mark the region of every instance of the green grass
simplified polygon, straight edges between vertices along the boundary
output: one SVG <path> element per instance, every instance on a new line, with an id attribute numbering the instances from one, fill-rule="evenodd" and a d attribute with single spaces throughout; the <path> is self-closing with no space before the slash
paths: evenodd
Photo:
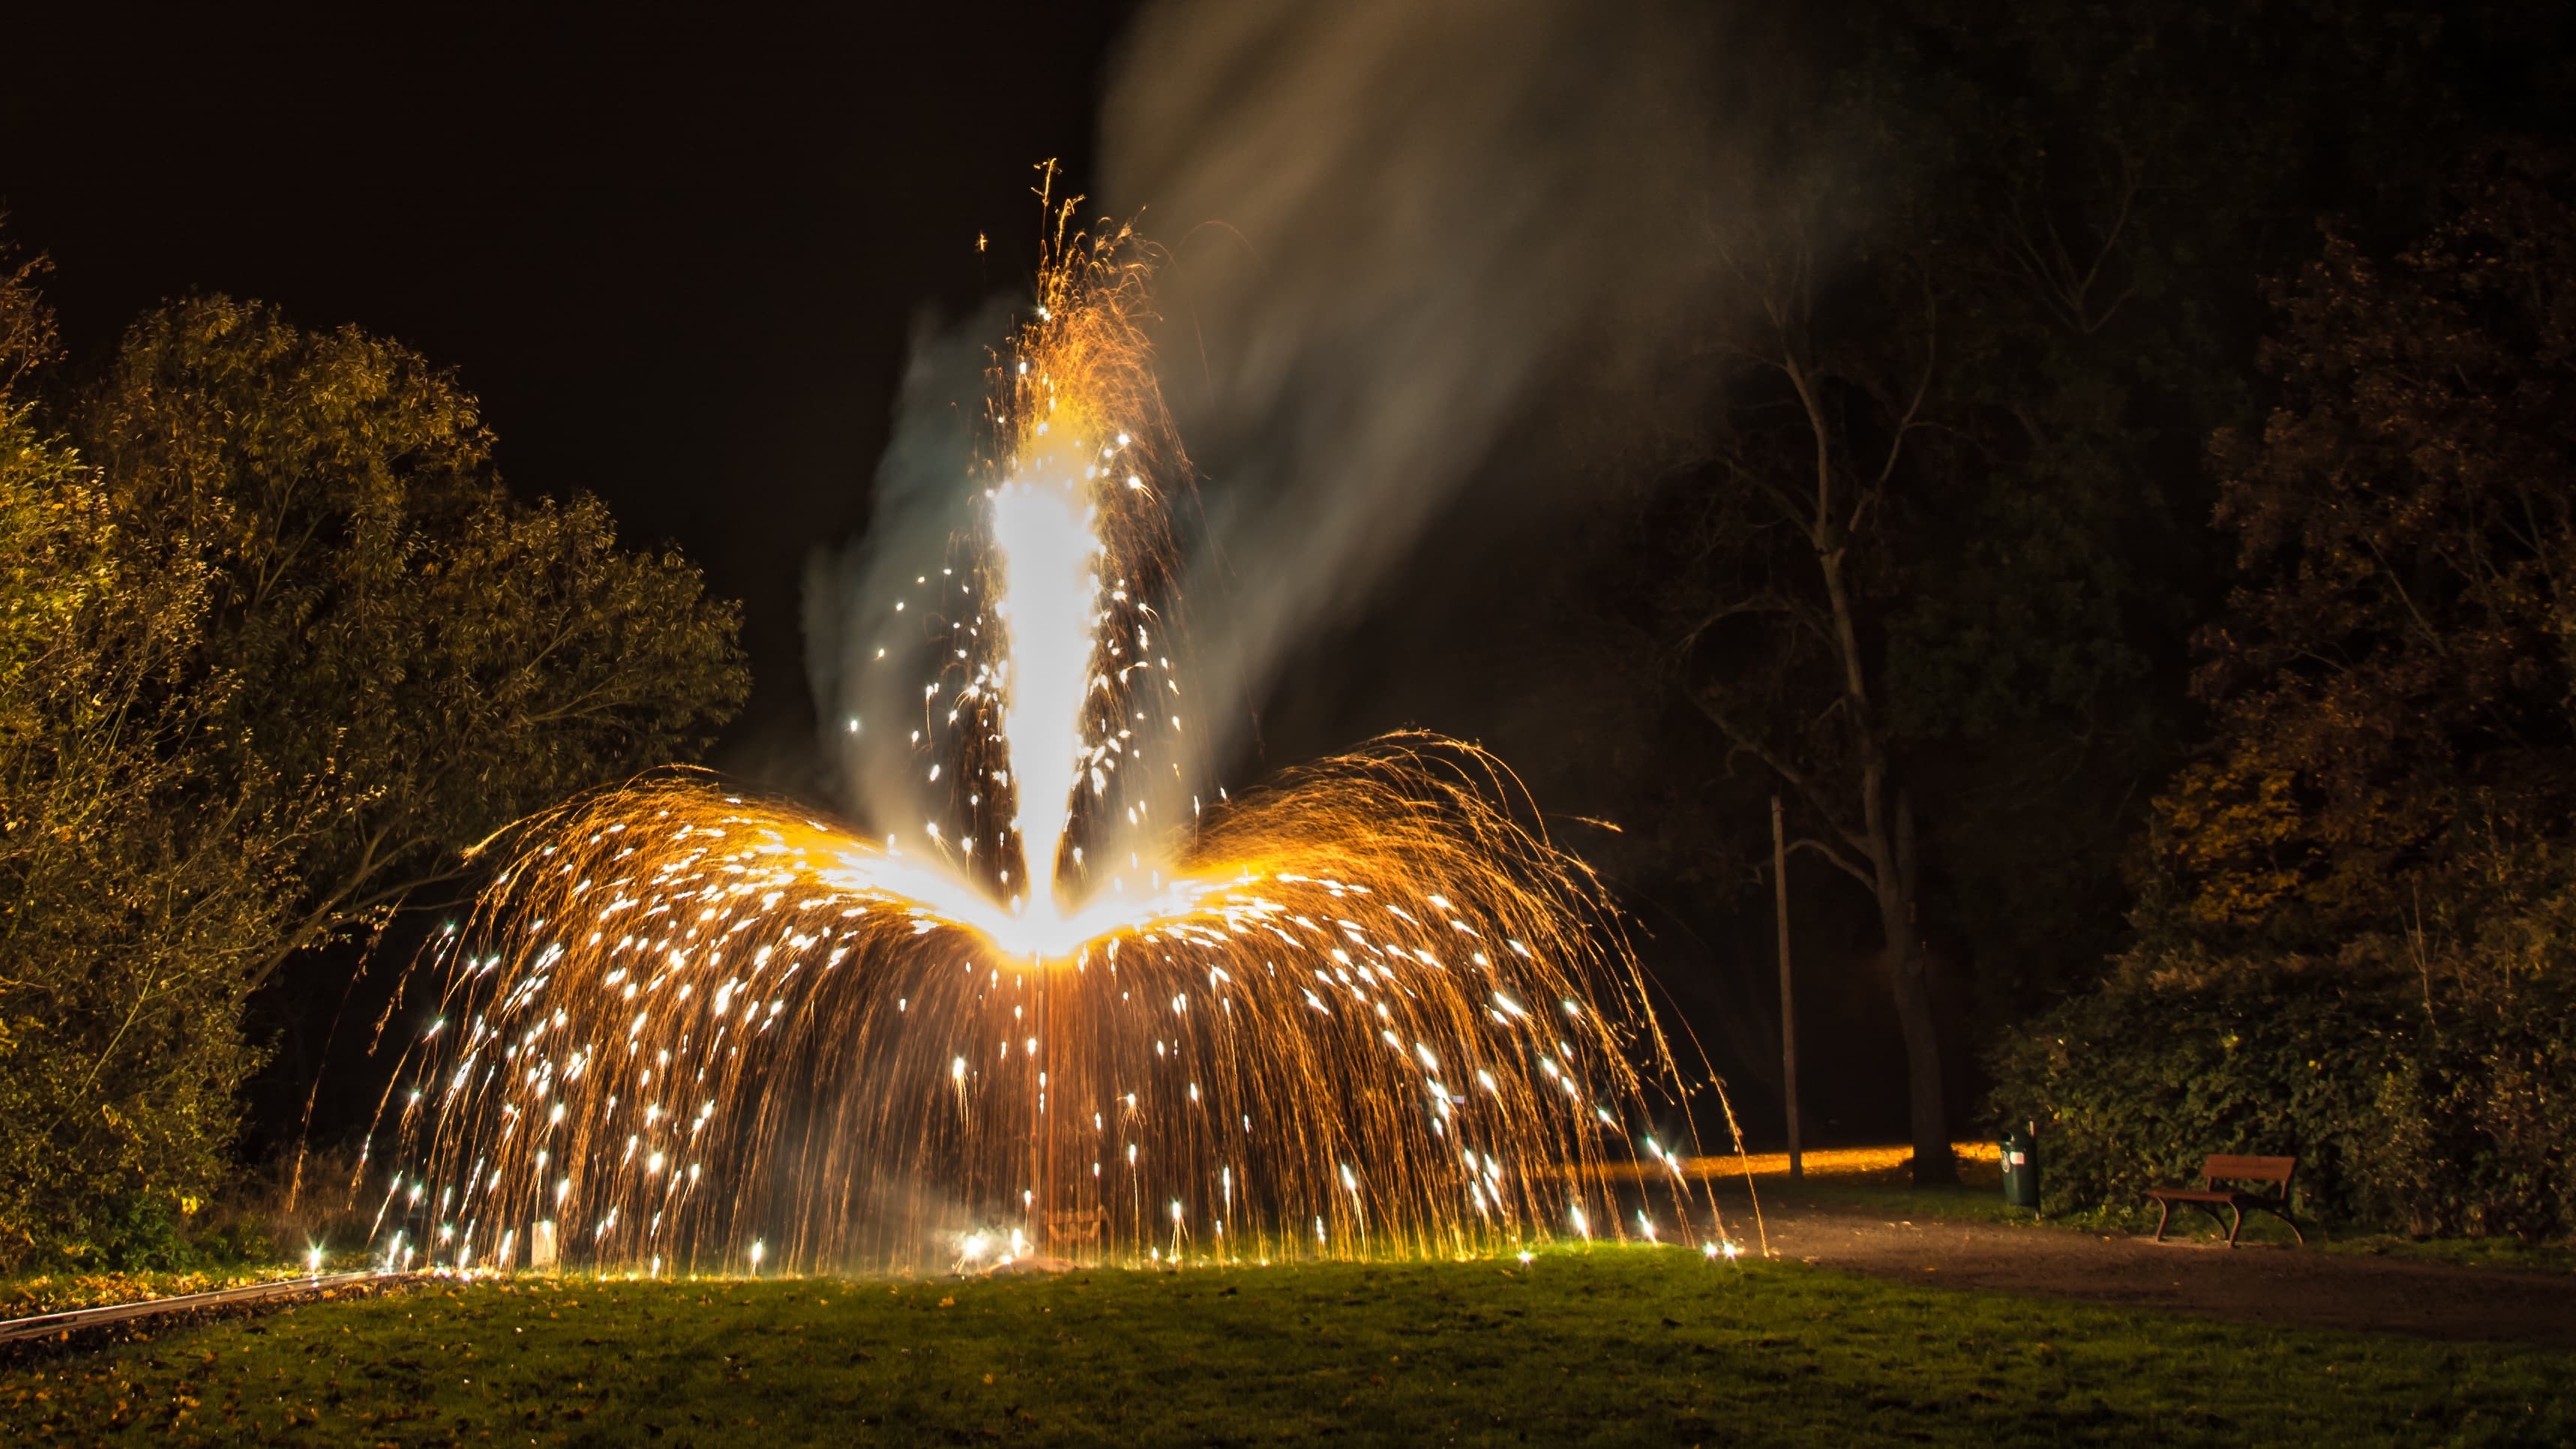
<path id="1" fill-rule="evenodd" d="M 1895 1221 L 1965 1220 L 2028 1224 L 2044 1221 L 2028 1209 L 2008 1208 L 1995 1184 L 1916 1188 L 1904 1183 L 1852 1178 L 1816 1177 L 1793 1183 L 1784 1178 L 1756 1180 L 1765 1210 L 1775 1206 L 1811 1206 L 1867 1212 Z M 1744 1196 L 1739 1183 L 1732 1196 L 1720 1199 L 1730 1206 Z"/>
<path id="2" fill-rule="evenodd" d="M 1793 1184 L 1784 1178 L 1757 1180 L 1764 1209 L 1809 1207 L 1866 1213 L 1886 1220 L 1911 1222 L 1968 1221 L 2100 1236 L 2132 1236 L 2151 1232 L 2156 1222 L 2156 1210 L 2099 1209 L 2042 1215 L 2029 1209 L 2007 1206 L 1995 1182 L 1917 1188 L 1906 1182 L 1852 1177 L 1820 1177 Z M 2185 1209 L 2174 1216 L 2167 1235 L 2184 1241 L 2222 1241 L 2225 1233 L 2202 1214 Z M 2240 1242 L 2292 1244 L 2295 1240 L 2289 1229 L 2268 1215 L 2248 1213 L 2240 1237 Z M 1720 1202 L 1731 1210 L 1744 1196 L 1739 1183 L 1731 1196 L 1721 1195 Z M 2323 1242 L 2322 1231 L 2312 1224 L 2302 1224 L 2311 1244 Z"/>
<path id="3" fill-rule="evenodd" d="M 170 1331 L 155 1340 L 20 1362 L 0 1373 L 0 1420 L 29 1442 L 378 1443 L 915 1443 L 1140 1444 L 1227 1443 L 1762 1444 L 2403 1443 L 2543 1444 L 2576 1441 L 2576 1418 L 2564 1396 L 2576 1355 L 2259 1328 L 1982 1294 L 1905 1288 L 1785 1263 L 1712 1264 L 1681 1250 L 1553 1252 L 1526 1267 L 1509 1262 L 1079 1273 L 1052 1279 L 920 1282 L 550 1281 L 449 1285 Z"/>
<path id="4" fill-rule="evenodd" d="M 2446 1238 L 2416 1239 L 2391 1235 L 2364 1235 L 2331 1239 L 2320 1245 L 2330 1252 L 2407 1257 L 2454 1266 L 2488 1268 L 2541 1273 L 2576 1273 L 2576 1243 L 2530 1243 L 2504 1238 Z"/>

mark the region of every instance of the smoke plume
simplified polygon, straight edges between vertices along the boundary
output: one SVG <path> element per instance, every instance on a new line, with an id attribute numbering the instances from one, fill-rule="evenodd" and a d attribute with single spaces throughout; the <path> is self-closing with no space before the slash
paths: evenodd
<path id="1" fill-rule="evenodd" d="M 1493 454 L 1575 352 L 1612 336 L 1629 361 L 1664 348 L 1689 306 L 1702 158 L 1712 128 L 1707 22 L 1653 6 L 1562 0 L 1416 0 L 1412 3 L 1254 1 L 1147 6 L 1111 73 L 1102 120 L 1103 212 L 1131 215 L 1174 253 L 1159 285 L 1159 364 L 1166 395 L 1205 478 L 1208 549 L 1186 587 L 1201 642 L 1197 663 L 1217 730 L 1242 719 L 1299 641 L 1365 608 L 1461 489 L 1483 486 L 1501 509 L 1548 492 Z"/>
<path id="2" fill-rule="evenodd" d="M 843 805 L 864 822 L 915 821 L 926 803 L 910 748 L 897 744 L 921 719 L 920 681 L 935 672 L 921 667 L 928 637 L 896 613 L 913 576 L 952 557 L 952 540 L 972 525 L 977 443 L 992 350 L 1008 333 L 1014 306 L 998 298 L 961 323 L 941 331 L 924 318 L 916 330 L 887 448 L 877 464 L 871 519 L 865 534 L 841 550 L 818 550 L 809 558 L 803 590 L 805 651 L 824 753 Z"/>
<path id="3" fill-rule="evenodd" d="M 1577 350 L 1596 358 L 1606 336 L 1629 363 L 1664 349 L 1691 306 L 1699 164 L 1709 133 L 1711 27 L 1693 11 L 1579 0 L 1170 0 L 1145 6 L 1106 77 L 1099 180 L 1087 214 L 1129 219 L 1165 248 L 1155 345 L 1162 386 L 1202 476 L 1203 523 L 1183 576 L 1205 729 L 1192 742 L 1209 768 L 1235 757 L 1239 730 L 1299 642 L 1361 611 L 1463 489 L 1485 486 L 1499 510 L 1547 493 L 1494 454 Z M 879 474 L 875 517 L 862 543 L 842 555 L 818 555 L 807 583 L 808 672 L 850 804 L 886 815 L 919 793 L 906 751 L 866 735 L 919 712 L 917 670 L 872 666 L 876 649 L 910 636 L 884 611 L 968 515 L 974 423 L 990 349 L 1007 334 L 999 305 L 942 338 L 922 339 Z"/>

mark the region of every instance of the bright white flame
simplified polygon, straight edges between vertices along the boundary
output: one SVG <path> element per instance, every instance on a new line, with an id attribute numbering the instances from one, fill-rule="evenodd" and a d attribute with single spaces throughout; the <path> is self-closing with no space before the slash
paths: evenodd
<path id="1" fill-rule="evenodd" d="M 1081 752 L 1081 716 L 1090 676 L 1097 583 L 1092 563 L 1099 550 L 1081 498 L 1067 486 L 1022 482 L 994 490 L 990 525 L 1004 580 L 996 606 L 1005 634 L 1008 668 L 1004 725 L 1016 786 L 1015 827 L 1023 843 L 1031 904 L 1041 913 L 1058 916 L 1054 890 L 1056 860 L 1066 828 Z"/>

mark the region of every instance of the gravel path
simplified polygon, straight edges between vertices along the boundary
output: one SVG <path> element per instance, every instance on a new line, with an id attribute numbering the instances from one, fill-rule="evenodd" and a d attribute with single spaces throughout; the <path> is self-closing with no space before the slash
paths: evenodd
<path id="1" fill-rule="evenodd" d="M 1951 1220 L 1908 1222 L 1838 1205 L 1767 1202 L 1764 1217 L 1772 1253 L 1834 1268 L 1917 1284 L 2058 1297 L 2277 1325 L 2391 1332 L 2442 1340 L 2497 1341 L 2576 1351 L 2576 1275 L 2539 1274 L 2261 1244 L 2236 1247 L 2093 1235 L 2049 1227 Z"/>

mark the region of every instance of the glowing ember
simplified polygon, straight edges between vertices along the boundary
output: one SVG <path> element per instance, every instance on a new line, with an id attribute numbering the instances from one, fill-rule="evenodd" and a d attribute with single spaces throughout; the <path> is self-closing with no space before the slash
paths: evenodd
<path id="1" fill-rule="evenodd" d="M 920 779 L 948 794 L 919 832 L 865 833 L 678 772 L 577 801 L 533 822 L 470 922 L 443 941 L 448 1000 L 399 1099 L 407 1166 L 386 1188 L 379 1235 L 388 1262 L 426 1240 L 446 1264 L 507 1266 L 521 1237 L 605 1268 L 1004 1264 L 1029 1254 L 1107 1261 L 1501 1252 L 1594 1222 L 1657 1227 L 1607 1169 L 1673 1157 L 1643 1134 L 1650 1100 L 1688 1135 L 1676 1067 L 1644 1004 L 1643 986 L 1589 872 L 1514 821 L 1510 776 L 1481 750 L 1428 736 L 1396 736 L 1233 801 L 1189 797 L 1168 593 L 1171 543 L 1156 476 L 1187 486 L 1135 325 L 1147 277 L 1130 234 L 1061 240 L 1035 314 L 997 367 L 996 461 L 971 567 L 919 576 L 943 672 L 925 686 Z M 1676 1172 L 1652 1178 L 1663 1213 L 1684 1226 L 1713 1213 Z"/>

